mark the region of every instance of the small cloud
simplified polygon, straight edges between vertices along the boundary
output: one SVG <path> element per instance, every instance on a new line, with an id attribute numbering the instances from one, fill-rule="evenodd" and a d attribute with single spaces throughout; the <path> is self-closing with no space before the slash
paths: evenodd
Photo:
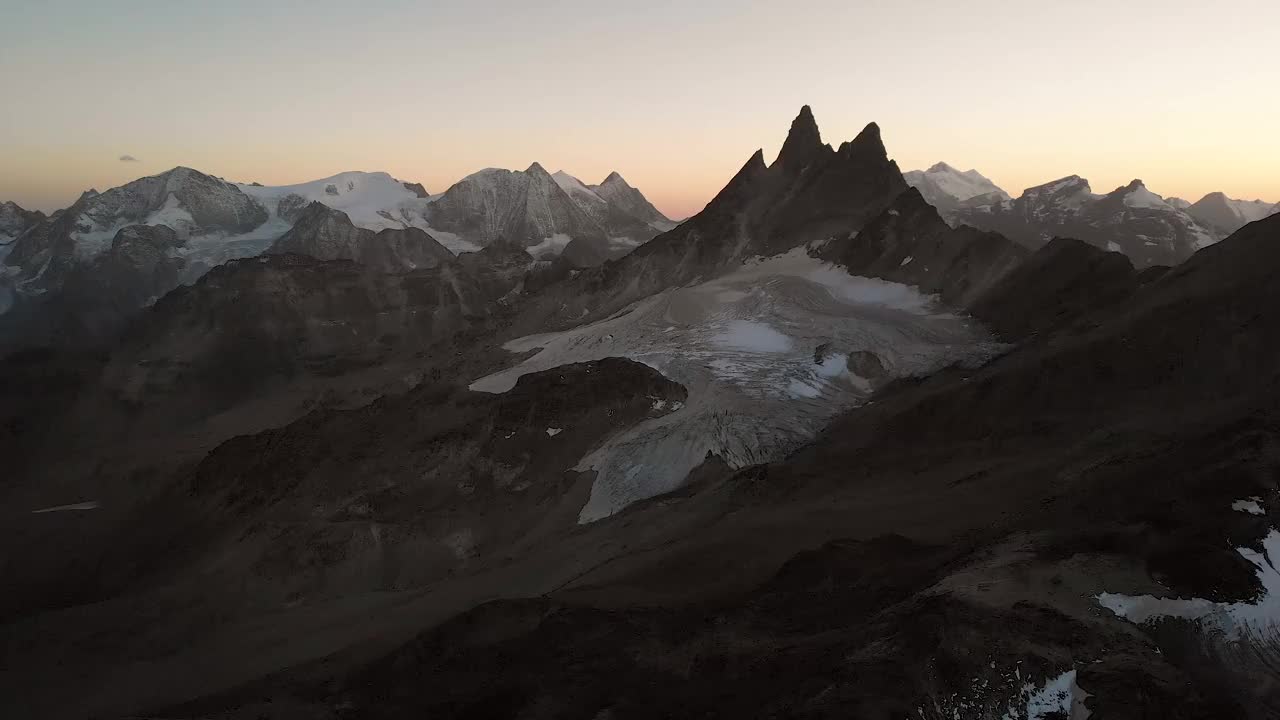
<path id="1" fill-rule="evenodd" d="M 119 161 L 124 162 L 138 162 L 138 158 L 128 154 L 126 154 L 119 157 Z"/>

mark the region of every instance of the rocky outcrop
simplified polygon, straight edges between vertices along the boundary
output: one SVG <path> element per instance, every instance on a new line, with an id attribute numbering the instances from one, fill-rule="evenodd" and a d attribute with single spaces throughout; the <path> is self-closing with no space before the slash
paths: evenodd
<path id="1" fill-rule="evenodd" d="M 346 214 L 318 202 L 312 202 L 297 218 L 293 227 L 273 244 L 268 252 L 274 254 L 296 253 L 322 260 L 354 260 L 378 272 L 395 273 L 436 267 L 454 259 L 453 254 L 423 230 L 417 228 L 387 229 L 378 232 L 354 226 Z"/>
<path id="2" fill-rule="evenodd" d="M 851 274 L 879 278 L 915 286 L 924 292 L 939 295 L 943 301 L 955 307 L 967 307 L 1021 263 L 1030 254 L 1026 249 L 996 233 L 982 231 L 966 226 L 950 227 L 915 187 L 902 193 L 889 208 L 856 234 L 830 242 L 817 251 L 819 257 L 846 268 Z"/>
<path id="3" fill-rule="evenodd" d="M 421 183 L 402 182 L 402 184 L 405 188 L 413 193 L 416 197 L 424 199 L 430 197 L 430 194 Z"/>

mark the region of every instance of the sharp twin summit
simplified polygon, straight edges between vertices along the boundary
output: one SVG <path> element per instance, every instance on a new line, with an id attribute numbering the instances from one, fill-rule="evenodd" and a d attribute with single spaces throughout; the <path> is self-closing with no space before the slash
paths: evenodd
<path id="1" fill-rule="evenodd" d="M 1018 194 L 978 172 L 919 158 L 870 101 L 829 121 L 854 130 L 831 143 L 808 106 L 746 120 L 776 129 L 739 150 L 688 218 L 650 172 L 548 172 L 560 162 L 475 171 L 448 185 L 403 172 L 345 172 L 293 185 L 188 162 L 32 210 L 4 201 L 0 218 L 0 717 L 60 719 L 647 718 L 865 718 L 870 720 L 1235 719 L 1280 718 L 1280 204 L 1216 193 L 1165 198 L 1137 166 L 1095 190 L 1082 176 L 1048 172 Z M 654 123 L 702 128 L 668 142 L 690 164 L 726 141 L 694 118 L 715 105 L 648 88 Z M 351 47 L 288 77 L 353 97 L 350 123 L 364 123 L 362 50 Z M 161 120 L 167 111 L 146 83 L 209 67 L 158 54 L 131 92 Z M 544 106 L 515 93 L 503 133 L 537 132 Z M 607 110 L 587 102 L 571 109 L 585 123 L 554 146 L 593 143 Z M 444 49 L 410 93 L 457 93 Z M 394 141 L 457 150 L 446 126 Z M 571 66 L 590 90 L 601 55 Z M 268 111 L 244 99 L 244 134 Z M 969 96 L 1014 91 L 974 80 Z M 683 169 L 672 159 L 665 173 L 680 188 Z M 111 64 L 142 51 L 123 42 Z M 214 36 L 192 30 L 193 53 Z M 345 119 L 315 118 L 336 135 Z M 762 71 L 761 88 L 789 82 Z M 582 165 L 610 168 L 608 153 Z"/>

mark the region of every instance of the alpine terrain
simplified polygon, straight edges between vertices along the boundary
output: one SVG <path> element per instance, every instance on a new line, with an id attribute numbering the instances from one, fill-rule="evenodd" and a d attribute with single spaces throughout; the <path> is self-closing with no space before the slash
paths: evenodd
<path id="1" fill-rule="evenodd" d="M 49 216 L 0 205 L 4 300 L 0 307 L 0 532 L 0 712 L 14 718 L 871 718 L 889 720 L 1278 717 L 1280 688 L 1280 213 L 1215 193 L 1194 204 L 1159 197 L 1139 180 L 1101 195 L 1076 175 L 1010 196 L 979 173 L 946 166 L 902 174 L 875 122 L 844 142 L 827 143 L 808 105 L 795 116 L 775 159 L 755 150 L 702 210 L 676 225 L 616 172 L 592 186 L 563 171 L 482 169 L 437 194 L 384 173 L 351 172 L 288 187 L 233 183 L 183 167 L 94 193 Z"/>

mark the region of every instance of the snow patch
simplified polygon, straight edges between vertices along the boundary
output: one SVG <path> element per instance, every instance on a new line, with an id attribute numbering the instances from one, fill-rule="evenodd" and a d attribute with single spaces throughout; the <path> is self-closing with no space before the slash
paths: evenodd
<path id="1" fill-rule="evenodd" d="M 291 195 L 296 195 L 308 202 L 317 201 L 347 214 L 354 226 L 376 230 L 417 227 L 432 234 L 443 244 L 450 246 L 427 227 L 424 215 L 425 208 L 431 203 L 429 198 L 421 198 L 388 173 L 352 171 L 317 180 L 291 185 L 276 186 L 236 185 L 241 191 L 260 202 L 273 218 L 278 215 L 280 201 Z"/>
<path id="2" fill-rule="evenodd" d="M 1174 209 L 1166 203 L 1162 197 L 1152 192 L 1142 185 L 1138 185 L 1135 189 L 1125 195 L 1124 200 L 1125 205 L 1133 208 L 1156 209 L 1162 209 L 1169 210 Z"/>
<path id="3" fill-rule="evenodd" d="M 784 353 L 791 349 L 792 345 L 790 338 L 765 324 L 746 320 L 733 320 L 724 331 L 715 336 L 714 340 L 723 347 L 762 353 Z"/>
<path id="4" fill-rule="evenodd" d="M 1261 505 L 1261 498 L 1257 496 L 1234 501 L 1231 506 L 1232 510 L 1260 516 L 1266 514 Z"/>
<path id="5" fill-rule="evenodd" d="M 545 431 L 548 437 L 554 437 L 563 432 L 563 428 L 554 428 L 548 427 Z"/>
<path id="6" fill-rule="evenodd" d="M 146 218 L 144 225 L 166 225 L 184 237 L 197 227 L 193 217 L 185 208 L 181 207 L 179 200 L 175 193 L 169 193 L 163 206 Z"/>
<path id="7" fill-rule="evenodd" d="M 1117 616 L 1138 624 L 1168 618 L 1178 618 L 1198 621 L 1204 626 L 1215 627 L 1229 638 L 1237 638 L 1246 630 L 1266 632 L 1280 624 L 1280 573 L 1276 569 L 1275 563 L 1280 560 L 1280 532 L 1273 529 L 1262 541 L 1263 549 L 1261 553 L 1250 548 L 1237 548 L 1237 552 L 1255 566 L 1257 576 L 1264 589 L 1262 594 L 1252 602 L 1223 603 L 1199 598 L 1184 599 L 1174 598 L 1160 598 L 1150 595 L 1134 596 L 1112 593 L 1102 593 L 1096 598 L 1101 606 L 1111 611 Z"/>
<path id="8" fill-rule="evenodd" d="M 1047 679 L 1042 687 L 1037 688 L 1029 684 L 1024 686 L 1025 708 L 1022 713 L 1015 715 L 1011 712 L 1005 714 L 1004 720 L 1043 720 L 1056 712 L 1061 717 L 1078 717 L 1072 714 L 1073 705 L 1083 700 L 1083 693 L 1076 684 L 1077 672 L 1073 669 L 1055 677 Z"/>

